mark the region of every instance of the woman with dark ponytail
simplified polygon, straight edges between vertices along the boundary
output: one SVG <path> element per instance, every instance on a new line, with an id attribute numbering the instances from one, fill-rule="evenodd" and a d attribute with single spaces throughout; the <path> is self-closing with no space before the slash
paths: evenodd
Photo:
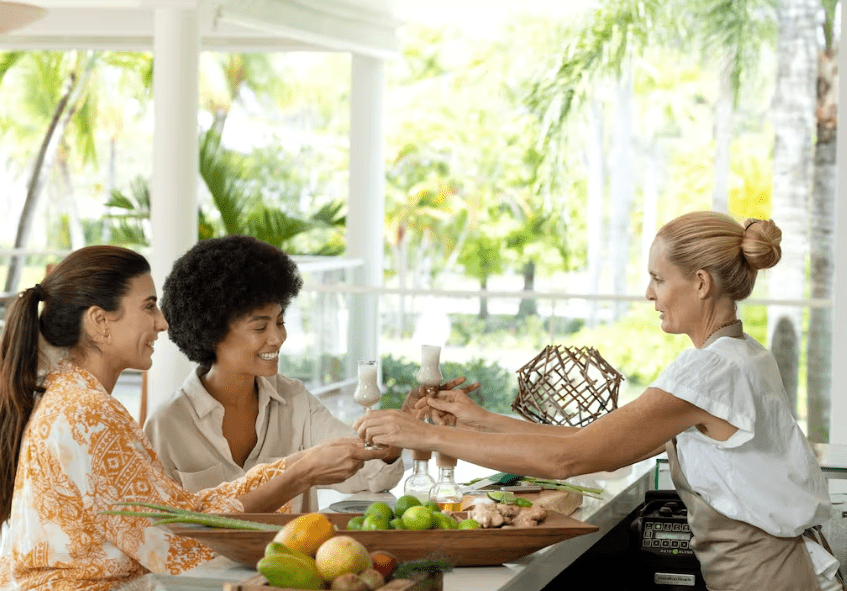
<path id="1" fill-rule="evenodd" d="M 148 502 L 207 512 L 271 512 L 306 490 L 291 483 L 301 480 L 283 472 L 298 472 L 299 460 L 286 467 L 286 459 L 257 466 L 239 479 L 192 495 L 167 475 L 136 420 L 110 395 L 123 369 L 149 369 L 157 333 L 168 329 L 159 307 L 147 259 L 131 250 L 110 246 L 90 246 L 71 253 L 38 284 L 23 291 L 9 303 L 0 349 L 0 522 L 6 526 L 0 547 L 0 590 L 54 587 L 94 591 L 109 589 L 151 571 L 176 574 L 212 557 L 209 548 L 150 526 L 148 519 L 103 514 L 122 502 Z M 360 456 L 348 459 L 355 469 L 379 454 L 362 449 Z M 306 451 L 310 454 L 335 455 L 332 443 Z"/>

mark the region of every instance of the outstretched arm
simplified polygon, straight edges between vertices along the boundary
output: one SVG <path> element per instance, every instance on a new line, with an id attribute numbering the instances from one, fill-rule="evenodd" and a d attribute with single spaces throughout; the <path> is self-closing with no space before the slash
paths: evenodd
<path id="1" fill-rule="evenodd" d="M 358 421 L 357 426 L 360 436 L 379 443 L 440 452 L 500 471 L 559 479 L 592 472 L 616 469 L 656 453 L 668 440 L 691 426 L 708 421 L 711 416 L 701 409 L 662 390 L 650 388 L 636 400 L 598 419 L 582 429 L 547 426 L 520 431 L 483 431 L 439 425 L 428 425 L 396 411 L 373 411 Z M 498 420 L 493 422 L 499 429 L 510 423 Z"/>

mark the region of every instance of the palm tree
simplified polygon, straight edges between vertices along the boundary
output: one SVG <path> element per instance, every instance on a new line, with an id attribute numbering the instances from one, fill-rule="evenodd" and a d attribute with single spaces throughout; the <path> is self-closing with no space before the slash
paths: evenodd
<path id="1" fill-rule="evenodd" d="M 140 53 L 79 51 L 57 52 L 21 52 L 13 51 L 0 54 L 0 84 L 14 70 L 25 98 L 21 103 L 15 119 L 7 122 L 11 128 L 21 127 L 21 112 L 28 113 L 34 122 L 26 132 L 26 137 L 32 137 L 32 127 L 40 128 L 41 140 L 30 169 L 27 190 L 14 244 L 15 249 L 23 249 L 27 246 L 37 207 L 51 171 L 58 165 L 64 178 L 64 198 L 58 200 L 74 208 L 70 168 L 71 158 L 75 157 L 85 165 L 96 161 L 95 138 L 99 117 L 99 96 L 104 88 L 114 84 L 113 79 L 106 82 L 99 75 L 107 69 L 128 72 L 137 78 L 150 79 L 150 58 Z M 25 255 L 16 253 L 10 260 L 5 286 L 6 293 L 15 290 L 19 282 Z M 80 229 L 71 228 L 72 236 L 81 234 Z"/>
<path id="2" fill-rule="evenodd" d="M 837 58 L 833 33 L 835 18 L 836 0 L 824 0 L 823 48 L 819 55 L 817 83 L 816 136 L 814 159 L 814 178 L 809 215 L 811 236 L 816 238 L 810 242 L 810 298 L 828 300 L 833 297 L 833 241 L 836 194 L 837 76 Z M 830 308 L 811 308 L 809 314 L 807 342 L 807 434 L 812 441 L 829 442 L 831 374 L 832 314 Z"/>
<path id="3" fill-rule="evenodd" d="M 86 97 L 87 82 L 95 64 L 95 53 L 87 51 L 64 56 L 60 53 L 42 52 L 8 52 L 0 56 L 0 82 L 12 66 L 30 63 L 33 81 L 48 99 L 39 103 L 44 108 L 43 115 L 47 115 L 46 126 L 33 162 L 22 212 L 19 220 L 14 243 L 14 249 L 23 249 L 27 245 L 39 199 L 44 187 L 45 177 L 54 165 L 59 147 L 76 112 L 88 113 L 87 109 L 80 109 Z M 16 290 L 19 283 L 25 256 L 21 253 L 16 253 L 11 256 L 4 289 L 7 293 Z"/>
<path id="4" fill-rule="evenodd" d="M 199 210 L 199 239 L 231 234 L 247 234 L 274 245 L 292 254 L 337 255 L 343 252 L 343 245 L 327 240 L 321 248 L 304 251 L 296 240 L 305 234 L 319 230 L 341 230 L 345 223 L 341 203 L 335 202 L 321 206 L 308 217 L 298 217 L 287 214 L 280 209 L 265 204 L 243 156 L 220 145 L 220 137 L 213 128 L 202 134 L 199 142 L 200 150 L 199 169 L 214 206 L 212 211 Z M 106 204 L 109 211 L 105 219 L 109 222 L 111 241 L 118 244 L 143 246 L 149 244 L 148 225 L 150 202 L 149 184 L 141 177 L 133 181 L 129 195 L 115 190 Z"/>
<path id="5" fill-rule="evenodd" d="M 821 0 L 784 0 L 778 10 L 779 36 L 777 47 L 777 74 L 771 113 L 775 135 L 773 161 L 774 173 L 773 196 L 773 216 L 783 231 L 782 260 L 769 274 L 770 297 L 777 299 L 801 299 L 805 296 L 806 280 L 806 258 L 808 254 L 808 204 L 813 181 L 813 140 L 816 99 L 815 87 L 818 58 L 816 20 Z M 796 409 L 799 357 L 802 335 L 802 309 L 788 306 L 769 306 L 768 331 L 771 349 L 776 358 L 792 407 Z"/>

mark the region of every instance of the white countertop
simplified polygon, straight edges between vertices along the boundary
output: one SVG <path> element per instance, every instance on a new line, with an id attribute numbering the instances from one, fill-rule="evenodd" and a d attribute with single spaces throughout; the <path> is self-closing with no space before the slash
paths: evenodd
<path id="1" fill-rule="evenodd" d="M 600 498 L 585 497 L 582 505 L 571 517 L 598 526 L 599 532 L 570 539 L 548 547 L 512 563 L 496 566 L 460 567 L 444 574 L 444 591 L 539 591 L 644 501 L 645 492 L 651 487 L 656 464 L 653 458 L 619 470 L 592 474 L 569 480 L 577 484 L 604 489 Z M 221 590 L 224 583 L 241 581 L 255 574 L 254 570 L 243 567 L 226 558 L 218 557 L 178 576 L 150 574 L 121 587 L 119 591 L 174 591 Z M 459 461 L 456 470 L 457 480 L 463 482 L 495 472 Z M 390 493 L 378 495 L 359 493 L 348 498 L 366 498 L 372 500 L 401 496 L 402 482 Z"/>

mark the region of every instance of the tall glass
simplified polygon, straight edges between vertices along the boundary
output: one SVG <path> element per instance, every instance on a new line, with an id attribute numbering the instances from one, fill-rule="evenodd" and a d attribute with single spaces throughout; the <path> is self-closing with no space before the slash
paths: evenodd
<path id="1" fill-rule="evenodd" d="M 366 412 L 381 399 L 382 394 L 378 385 L 377 372 L 377 362 L 371 360 L 365 361 L 358 361 L 358 383 L 353 397 L 356 402 L 365 408 Z M 365 449 L 380 449 L 381 446 L 370 443 L 365 443 Z"/>

